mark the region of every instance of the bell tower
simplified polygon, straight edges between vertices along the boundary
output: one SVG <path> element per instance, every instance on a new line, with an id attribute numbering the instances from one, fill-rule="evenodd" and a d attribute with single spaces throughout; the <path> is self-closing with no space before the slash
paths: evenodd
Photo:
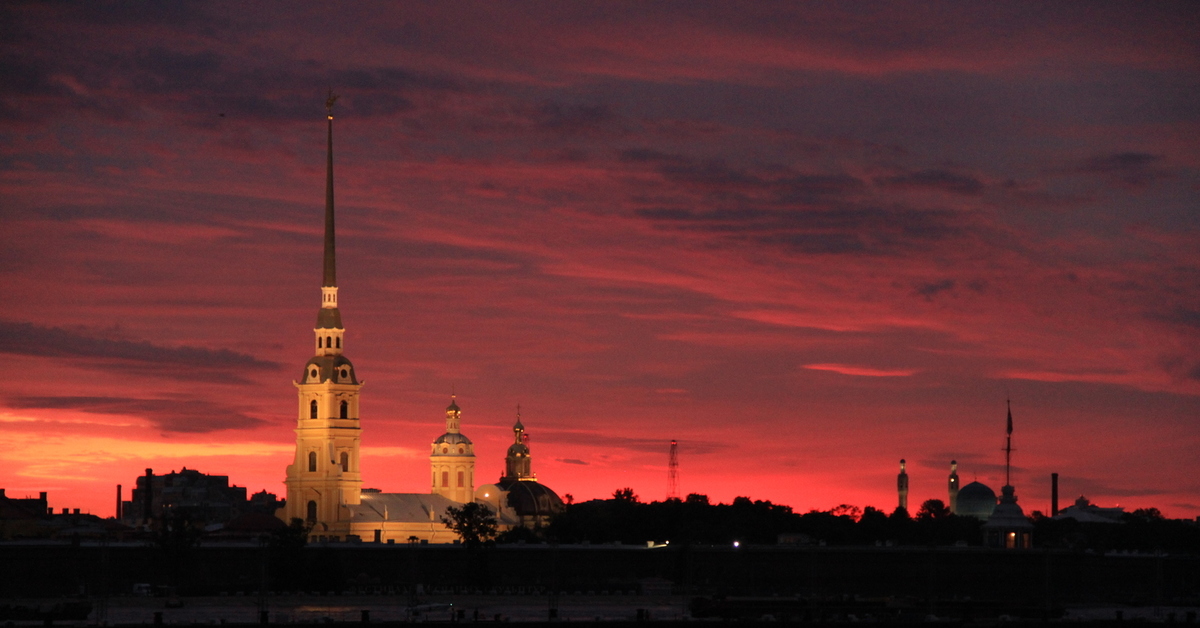
<path id="1" fill-rule="evenodd" d="M 514 443 L 507 449 L 505 474 L 502 479 L 529 480 L 534 479 L 531 469 L 530 449 L 526 444 L 525 429 L 520 419 L 520 412 L 518 407 L 517 419 L 513 427 L 514 437 Z"/>
<path id="2" fill-rule="evenodd" d="M 900 471 L 897 477 L 897 485 L 899 501 L 898 508 L 908 512 L 908 506 L 909 479 L 906 470 L 906 460 L 900 459 Z"/>
<path id="3" fill-rule="evenodd" d="M 320 306 L 315 327 L 315 355 L 306 363 L 299 382 L 294 382 L 299 398 L 294 462 L 287 467 L 287 501 L 284 520 L 301 519 L 314 525 L 313 534 L 331 532 L 335 535 L 349 530 L 349 514 L 344 506 L 360 504 L 361 479 L 359 464 L 360 429 L 359 420 L 359 394 L 362 386 L 350 361 L 344 354 L 344 331 L 338 306 L 335 253 L 332 129 L 333 120 L 332 109 L 337 97 L 330 91 L 326 104 L 328 113 L 327 167 L 323 275 Z"/>
<path id="4" fill-rule="evenodd" d="M 433 442 L 430 459 L 431 469 L 431 492 L 461 503 L 474 502 L 474 491 L 473 476 L 475 461 L 472 441 L 460 432 L 461 412 L 452 394 L 452 401 L 446 410 L 446 432 Z"/>

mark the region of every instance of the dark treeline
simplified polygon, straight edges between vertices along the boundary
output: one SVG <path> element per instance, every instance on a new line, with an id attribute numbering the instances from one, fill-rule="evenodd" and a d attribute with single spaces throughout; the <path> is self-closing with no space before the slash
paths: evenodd
<path id="1" fill-rule="evenodd" d="M 929 499 L 912 515 L 899 508 L 889 514 L 869 506 L 863 509 L 844 504 L 828 511 L 795 512 L 788 506 L 738 497 L 729 504 L 712 504 L 706 495 L 692 494 L 683 499 L 644 503 L 629 489 L 620 489 L 609 499 L 570 504 L 539 536 L 520 532 L 500 541 L 530 541 L 549 540 L 561 543 L 607 543 L 642 544 L 647 542 L 679 544 L 765 544 L 788 543 L 840 546 L 886 546 L 890 545 L 977 546 L 983 544 L 982 520 L 953 515 L 941 500 Z M 1035 546 L 1041 547 L 1105 551 L 1156 551 L 1200 553 L 1200 525 L 1193 521 L 1164 519 L 1154 508 L 1127 514 L 1123 524 L 1080 523 L 1072 519 L 1055 520 L 1033 513 Z"/>

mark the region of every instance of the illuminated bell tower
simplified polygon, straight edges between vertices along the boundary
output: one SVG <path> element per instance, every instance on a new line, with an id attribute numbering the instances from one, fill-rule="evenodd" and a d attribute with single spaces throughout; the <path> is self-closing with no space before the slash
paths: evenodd
<path id="1" fill-rule="evenodd" d="M 897 484 L 899 499 L 899 508 L 908 511 L 908 505 L 909 479 L 906 470 L 906 460 L 900 459 L 900 471 L 897 477 Z"/>
<path id="2" fill-rule="evenodd" d="M 515 441 L 508 449 L 505 461 L 505 474 L 504 479 L 529 480 L 536 479 L 531 471 L 531 460 L 529 447 L 525 443 L 524 427 L 520 419 L 520 414 L 518 408 L 517 420 L 513 427 Z"/>
<path id="3" fill-rule="evenodd" d="M 457 502 L 466 503 L 474 501 L 474 489 L 473 478 L 475 459 L 472 441 L 460 432 L 461 412 L 452 394 L 452 401 L 446 410 L 446 432 L 433 442 L 430 459 L 431 469 L 431 492 Z"/>
<path id="4" fill-rule="evenodd" d="M 951 514 L 957 514 L 957 499 L 960 486 L 959 477 L 957 473 L 957 464 L 956 460 L 951 460 L 951 470 L 948 479 L 948 501 L 949 509 Z"/>
<path id="5" fill-rule="evenodd" d="M 349 530 L 349 516 L 345 505 L 360 504 L 361 479 L 359 463 L 360 455 L 359 395 L 362 384 L 357 379 L 353 365 L 344 355 L 344 332 L 338 307 L 335 254 L 332 137 L 332 108 L 337 96 L 331 92 L 327 101 L 328 117 L 328 138 L 323 280 L 315 333 L 315 356 L 306 363 L 300 382 L 292 382 L 298 390 L 299 404 L 296 432 L 296 449 L 294 462 L 287 467 L 287 502 L 284 519 L 288 521 L 298 518 L 314 524 L 313 533 L 344 532 Z"/>

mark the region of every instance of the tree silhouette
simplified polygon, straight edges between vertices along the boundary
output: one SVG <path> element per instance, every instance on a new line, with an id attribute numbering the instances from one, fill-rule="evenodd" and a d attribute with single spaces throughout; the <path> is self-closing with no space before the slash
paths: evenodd
<path id="1" fill-rule="evenodd" d="M 949 508 L 939 499 L 929 499 L 923 502 L 916 516 L 917 520 L 944 519 L 950 516 Z"/>
<path id="2" fill-rule="evenodd" d="M 635 494 L 633 489 L 629 487 L 618 489 L 613 493 L 613 499 L 623 502 L 634 503 L 634 504 L 639 503 L 639 497 Z"/>
<path id="3" fill-rule="evenodd" d="M 470 548 L 478 547 L 483 544 L 491 542 L 496 536 L 498 527 L 496 519 L 487 507 L 476 502 L 470 502 L 460 507 L 448 507 L 446 516 L 441 517 L 442 523 L 457 533 L 465 545 Z"/>

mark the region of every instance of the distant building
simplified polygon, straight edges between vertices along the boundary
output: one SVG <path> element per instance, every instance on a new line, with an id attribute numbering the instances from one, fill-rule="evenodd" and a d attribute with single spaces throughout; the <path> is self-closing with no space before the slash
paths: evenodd
<path id="1" fill-rule="evenodd" d="M 185 467 L 181 471 L 158 475 L 148 468 L 145 475 L 137 478 L 135 487 L 131 492 L 131 499 L 122 503 L 123 522 L 131 527 L 151 525 L 169 516 L 186 518 L 197 523 L 210 524 L 225 523 L 244 513 L 255 512 L 273 513 L 279 506 L 275 496 L 264 491 L 247 500 L 247 488 L 230 485 L 228 476 L 206 474 Z"/>
<path id="2" fill-rule="evenodd" d="M 40 492 L 38 497 L 11 498 L 6 495 L 5 489 L 0 488 L 0 540 L 27 539 L 56 539 L 111 538 L 123 536 L 129 529 L 116 521 L 102 519 L 95 515 L 81 512 L 79 508 L 62 508 L 60 513 L 54 513 L 48 505 L 47 492 Z"/>
<path id="3" fill-rule="evenodd" d="M 565 506 L 560 497 L 550 488 L 539 483 L 531 469 L 531 454 L 525 439 L 524 427 L 518 414 L 513 430 L 515 442 L 509 447 L 506 458 L 505 473 L 496 484 L 485 485 L 476 490 L 475 499 L 488 505 L 506 521 L 512 521 L 529 529 L 547 525 L 552 516 L 564 510 Z"/>
<path id="4" fill-rule="evenodd" d="M 1124 523 L 1124 509 L 1120 507 L 1101 507 L 1091 504 L 1087 498 L 1081 495 L 1074 504 L 1060 511 L 1053 519 L 1059 520 L 1070 519 L 1085 523 L 1104 523 L 1115 524 Z"/>

